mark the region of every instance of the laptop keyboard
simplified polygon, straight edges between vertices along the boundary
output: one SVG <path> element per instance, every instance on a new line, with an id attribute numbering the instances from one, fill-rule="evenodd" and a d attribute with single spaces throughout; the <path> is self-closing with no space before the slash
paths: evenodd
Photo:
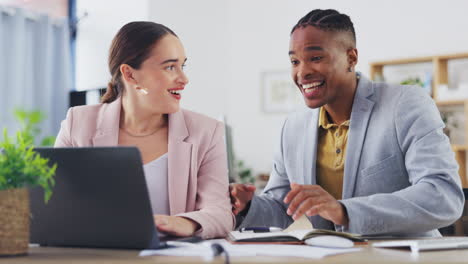
<path id="1" fill-rule="evenodd" d="M 445 248 L 468 248 L 468 237 L 443 237 L 445 238 L 435 239 L 416 240 L 418 246 L 419 246 L 420 250 L 426 249 L 428 250 L 432 249 Z"/>
<path id="2" fill-rule="evenodd" d="M 398 240 L 381 242 L 373 243 L 373 247 L 394 248 L 410 248 L 412 252 L 426 251 L 433 250 L 456 249 L 468 248 L 468 237 L 445 237 L 443 238 L 435 238 L 415 240 Z"/>

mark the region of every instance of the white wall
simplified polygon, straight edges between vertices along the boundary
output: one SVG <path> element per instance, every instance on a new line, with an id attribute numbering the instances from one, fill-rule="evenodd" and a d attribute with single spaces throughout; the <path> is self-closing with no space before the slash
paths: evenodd
<path id="1" fill-rule="evenodd" d="M 89 15 L 80 21 L 76 45 L 76 86 L 77 90 L 85 90 L 106 87 L 110 79 L 110 74 L 108 70 L 107 63 L 108 53 L 112 39 L 119 29 L 125 24 L 132 21 L 141 20 L 148 20 L 148 0 L 134 0 L 130 1 L 126 0 L 101 1 L 91 0 L 77 0 L 77 16 L 81 17 L 86 11 Z"/>
<path id="2" fill-rule="evenodd" d="M 150 13 L 149 17 L 152 21 L 166 25 L 178 35 L 184 45 L 187 57 L 186 72 L 189 79 L 189 83 L 184 91 L 181 103 L 182 107 L 186 108 L 218 118 L 227 112 L 228 92 L 228 86 L 227 79 L 231 72 L 228 57 L 227 43 L 230 32 L 227 28 L 227 1 L 212 0 L 156 1 L 149 0 Z"/>
<path id="3" fill-rule="evenodd" d="M 129 19 L 132 14 L 143 17 L 147 7 L 149 19 L 169 26 L 178 34 L 184 44 L 189 59 L 187 71 L 190 81 L 182 101 L 184 107 L 218 118 L 223 113 L 227 115 L 228 121 L 233 127 L 234 144 L 237 157 L 243 160 L 257 172 L 266 172 L 270 170 L 273 153 L 276 147 L 281 126 L 286 114 L 265 114 L 261 108 L 261 72 L 273 70 L 289 70 L 289 61 L 287 55 L 290 29 L 306 13 L 315 8 L 334 8 L 349 15 L 355 24 L 360 59 L 357 68 L 365 74 L 369 73 L 369 62 L 378 60 L 461 52 L 468 52 L 468 41 L 466 11 L 468 7 L 468 1 L 460 0 L 445 1 L 431 0 L 389 0 L 385 1 L 359 0 L 332 0 L 324 1 L 302 0 L 277 1 L 267 0 L 170 0 L 150 0 L 128 1 L 127 5 L 121 0 L 119 4 L 111 4 L 125 7 L 126 12 L 120 12 L 115 17 L 123 16 L 120 21 L 112 22 L 113 29 L 105 34 L 113 35 L 124 19 Z M 107 49 L 101 52 L 90 46 L 88 50 L 96 50 L 95 58 L 92 63 L 93 69 L 87 69 L 87 83 L 103 84 L 97 81 L 108 75 L 106 63 Z M 100 22 L 92 23 L 88 19 L 88 30 L 93 30 Z M 95 32 L 95 40 L 103 38 L 105 32 Z M 92 5 L 100 5 L 97 0 Z M 101 20 L 109 16 L 101 15 Z"/>

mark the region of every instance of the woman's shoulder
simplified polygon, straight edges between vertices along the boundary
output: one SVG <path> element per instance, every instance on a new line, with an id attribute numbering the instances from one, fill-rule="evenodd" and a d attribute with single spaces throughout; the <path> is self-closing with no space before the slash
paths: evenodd
<path id="1" fill-rule="evenodd" d="M 91 140 L 94 136 L 99 122 L 98 120 L 103 108 L 107 107 L 102 104 L 97 104 L 95 105 L 88 105 L 71 107 L 68 111 L 66 118 L 62 123 L 61 129 L 57 138 L 58 143 L 56 143 L 56 146 L 89 146 L 93 144 Z"/>
<path id="2" fill-rule="evenodd" d="M 82 122 L 88 120 L 96 120 L 97 117 L 103 108 L 104 109 L 106 106 L 106 104 L 100 103 L 101 104 L 88 105 L 76 106 L 72 107 L 68 110 L 67 119 L 72 118 L 73 118 L 72 122 Z"/>
<path id="3" fill-rule="evenodd" d="M 203 153 L 209 149 L 214 144 L 216 144 L 223 140 L 225 133 L 224 123 L 221 122 L 215 119 L 199 113 L 184 109 L 181 109 L 178 113 L 183 116 L 183 118 L 188 136 L 185 141 L 198 145 L 199 153 Z M 204 155 L 200 154 L 200 158 Z M 179 125 L 183 125 L 180 122 Z"/>
<path id="4" fill-rule="evenodd" d="M 98 103 L 100 104 L 87 105 L 83 105 L 71 107 L 70 109 L 73 109 L 73 112 L 76 113 L 85 114 L 89 114 L 98 113 L 101 109 L 105 107 L 106 104 L 102 103 Z"/>
<path id="5" fill-rule="evenodd" d="M 185 119 L 185 124 L 189 133 L 191 137 L 199 138 L 200 137 L 204 138 L 205 137 L 211 138 L 215 134 L 222 132 L 224 128 L 224 124 L 221 122 L 215 119 L 199 113 L 184 109 L 181 109 L 181 113 L 183 116 L 184 121 Z"/>
<path id="6" fill-rule="evenodd" d="M 215 119 L 200 113 L 195 112 L 185 109 L 181 109 L 181 111 L 188 126 L 194 126 L 202 128 L 203 127 L 211 127 L 215 128 L 217 126 L 222 124 L 223 123 Z"/>

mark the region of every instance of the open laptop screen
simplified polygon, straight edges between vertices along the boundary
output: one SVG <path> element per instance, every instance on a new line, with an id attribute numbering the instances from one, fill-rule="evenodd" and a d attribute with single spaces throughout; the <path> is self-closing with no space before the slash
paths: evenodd
<path id="1" fill-rule="evenodd" d="M 96 148 L 35 148 L 42 156 L 49 159 L 50 164 L 57 163 L 57 168 L 52 196 L 48 203 L 44 204 L 43 191 L 37 187 L 31 189 L 30 194 L 32 218 L 30 243 L 53 246 L 95 247 L 118 248 L 157 248 L 159 243 L 154 224 L 150 202 L 139 151 L 134 147 L 98 147 Z"/>

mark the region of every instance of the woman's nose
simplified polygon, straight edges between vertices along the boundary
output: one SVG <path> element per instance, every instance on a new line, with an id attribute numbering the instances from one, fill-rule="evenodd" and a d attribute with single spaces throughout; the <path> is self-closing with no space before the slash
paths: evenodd
<path id="1" fill-rule="evenodd" d="M 178 77 L 178 82 L 179 82 L 185 85 L 189 82 L 188 78 L 184 72 L 182 71 L 180 71 L 180 73 Z"/>

